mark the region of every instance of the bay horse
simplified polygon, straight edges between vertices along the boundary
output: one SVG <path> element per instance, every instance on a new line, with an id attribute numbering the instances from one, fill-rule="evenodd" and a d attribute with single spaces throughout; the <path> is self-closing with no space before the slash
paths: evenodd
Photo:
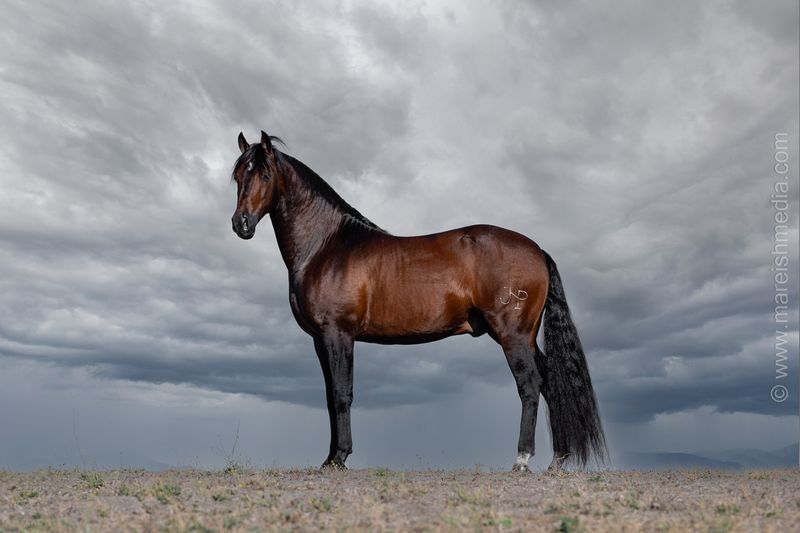
<path id="1" fill-rule="evenodd" d="M 568 308 L 560 276 L 553 259 L 533 241 L 516 232 L 489 225 L 476 225 L 423 236 L 394 236 L 377 226 L 345 202 L 324 180 L 303 163 L 272 146 L 281 140 L 262 131 L 260 142 L 249 144 L 241 132 L 238 137 L 240 153 L 231 175 L 237 186 L 237 206 L 232 218 L 232 229 L 241 239 L 253 238 L 258 222 L 269 213 L 279 249 L 289 273 L 289 306 L 298 325 L 312 337 L 324 378 L 331 437 L 329 453 L 322 466 L 343 467 L 352 450 L 350 411 L 353 398 L 353 350 L 355 341 L 386 344 L 417 344 L 462 334 L 488 335 L 501 346 L 517 386 L 522 405 L 518 455 L 512 470 L 528 472 L 528 462 L 534 451 L 534 437 L 540 393 L 547 403 L 554 455 L 549 468 L 557 469 L 569 461 L 583 467 L 592 457 L 602 461 L 608 453 L 584 352 Z M 544 352 L 538 347 L 536 338 L 543 321 Z"/>

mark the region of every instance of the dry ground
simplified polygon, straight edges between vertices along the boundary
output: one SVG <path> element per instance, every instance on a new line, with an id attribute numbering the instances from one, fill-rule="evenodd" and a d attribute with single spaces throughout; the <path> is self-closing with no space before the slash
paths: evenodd
<path id="1" fill-rule="evenodd" d="M 510 531 L 693 531 L 716 532 L 739 531 L 800 531 L 800 470 L 732 472 L 697 470 L 657 472 L 544 473 L 524 474 L 471 471 L 432 471 L 400 472 L 381 469 L 341 471 L 295 470 L 245 470 L 236 468 L 226 472 L 180 470 L 157 473 L 129 470 L 102 472 L 78 471 L 0 472 L 0 531 L 288 531 L 292 530 L 371 531 L 439 531 L 462 530 Z"/>

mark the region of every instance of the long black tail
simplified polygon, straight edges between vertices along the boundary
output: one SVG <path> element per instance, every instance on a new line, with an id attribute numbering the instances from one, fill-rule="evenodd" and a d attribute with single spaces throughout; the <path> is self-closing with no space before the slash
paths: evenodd
<path id="1" fill-rule="evenodd" d="M 603 463 L 607 456 L 607 449 L 584 352 L 567 304 L 560 276 L 555 263 L 548 253 L 544 252 L 549 274 L 549 288 L 545 305 L 544 334 L 545 353 L 537 359 L 538 367 L 543 379 L 541 390 L 548 407 L 550 425 L 554 451 L 557 457 L 566 457 L 564 461 L 583 466 L 594 457 L 598 463 Z"/>

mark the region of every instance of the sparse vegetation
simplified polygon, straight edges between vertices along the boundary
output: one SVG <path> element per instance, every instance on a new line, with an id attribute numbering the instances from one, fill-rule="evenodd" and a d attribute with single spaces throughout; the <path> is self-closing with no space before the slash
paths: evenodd
<path id="1" fill-rule="evenodd" d="M 556 529 L 557 532 L 562 533 L 572 533 L 578 531 L 580 521 L 578 517 L 562 517 Z"/>
<path id="2" fill-rule="evenodd" d="M 169 503 L 171 499 L 181 494 L 181 489 L 178 485 L 167 483 L 157 483 L 153 489 L 154 495 L 158 501 L 164 504 Z"/>
<path id="3" fill-rule="evenodd" d="M 21 489 L 16 492 L 18 501 L 25 502 L 23 501 L 31 500 L 35 498 L 39 495 L 38 491 L 32 490 Z"/>
<path id="4" fill-rule="evenodd" d="M 721 504 L 716 506 L 716 513 L 726 515 L 734 514 L 738 514 L 740 512 L 740 508 L 736 505 L 732 504 Z"/>
<path id="5" fill-rule="evenodd" d="M 378 531 L 450 531 L 455 530 L 577 532 L 648 531 L 697 531 L 722 533 L 732 531 L 789 531 L 800 521 L 800 472 L 794 470 L 735 473 L 708 471 L 568 473 L 559 474 L 537 473 L 527 475 L 475 470 L 402 472 L 385 469 L 320 471 L 316 469 L 249 469 L 232 476 L 228 473 L 184 470 L 158 473 L 139 471 L 90 472 L 54 471 L 27 473 L 0 472 L 0 529 L 11 531 L 80 531 L 131 530 L 200 532 L 313 530 Z"/>
<path id="6" fill-rule="evenodd" d="M 241 475 L 247 473 L 247 467 L 242 463 L 238 461 L 232 460 L 228 460 L 224 469 L 224 473 L 231 475 Z"/>
<path id="7" fill-rule="evenodd" d="M 84 472 L 80 474 L 80 478 L 83 483 L 87 488 L 92 489 L 98 489 L 104 486 L 104 480 L 99 472 L 91 471 L 93 472 Z"/>
<path id="8" fill-rule="evenodd" d="M 331 500 L 325 497 L 312 497 L 308 500 L 312 508 L 319 512 L 327 512 L 332 509 L 332 505 Z"/>

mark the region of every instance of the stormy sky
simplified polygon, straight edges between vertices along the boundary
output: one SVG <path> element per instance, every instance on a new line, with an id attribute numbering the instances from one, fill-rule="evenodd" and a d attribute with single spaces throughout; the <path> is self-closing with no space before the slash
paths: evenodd
<path id="1" fill-rule="evenodd" d="M 327 452 L 328 434 L 322 377 L 310 338 L 294 322 L 288 304 L 287 275 L 267 219 L 251 242 L 239 240 L 229 228 L 236 194 L 229 180 L 240 130 L 253 142 L 262 129 L 287 141 L 286 151 L 314 169 L 365 216 L 396 235 L 429 233 L 479 222 L 511 228 L 534 239 L 556 259 L 587 354 L 612 452 L 678 450 L 782 447 L 798 440 L 798 2 L 357 2 L 10 2 L 0 10 L 0 468 L 46 467 L 70 457 L 139 456 L 172 465 L 215 466 L 224 463 L 239 433 L 235 456 L 254 465 L 305 466 L 320 464 Z M 461 337 L 410 348 L 356 344 L 353 466 L 434 467 L 509 466 L 515 457 L 520 404 L 501 350 L 488 338 Z M 787 378 L 776 377 L 774 253 L 776 133 L 788 132 L 788 205 L 789 308 Z M 543 412 L 538 426 L 536 466 L 550 462 L 549 438 Z M 775 385 L 785 385 L 789 397 L 780 403 L 769 396 Z"/>

